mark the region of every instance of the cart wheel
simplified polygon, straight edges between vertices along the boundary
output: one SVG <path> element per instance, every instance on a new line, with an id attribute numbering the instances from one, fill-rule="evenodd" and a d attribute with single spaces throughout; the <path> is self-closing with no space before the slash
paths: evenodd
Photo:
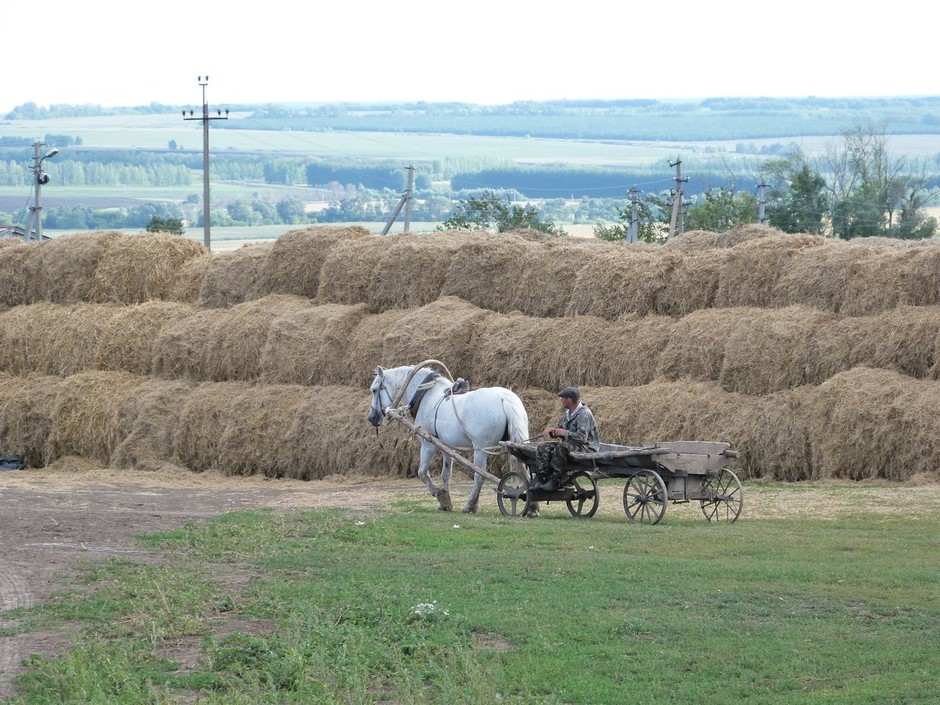
<path id="1" fill-rule="evenodd" d="M 707 499 L 700 499 L 701 508 L 706 519 L 711 522 L 726 521 L 730 523 L 735 521 L 740 514 L 743 507 L 743 487 L 735 473 L 727 469 L 722 469 L 718 477 L 706 477 L 702 484 L 702 492 Z"/>
<path id="2" fill-rule="evenodd" d="M 574 497 L 566 501 L 569 512 L 574 518 L 591 518 L 596 512 L 599 505 L 599 488 L 594 478 L 585 471 L 579 471 L 571 477 L 569 482 L 573 487 Z"/>
<path id="3" fill-rule="evenodd" d="M 623 503 L 626 514 L 630 523 L 640 522 L 655 525 L 662 519 L 666 509 L 667 491 L 664 483 L 659 474 L 651 470 L 642 470 L 628 478 L 623 495 Z"/>
<path id="4" fill-rule="evenodd" d="M 524 475 L 517 471 L 511 471 L 502 477 L 497 487 L 497 503 L 502 515 L 507 516 L 523 516 L 529 511 L 531 502 L 528 496 L 528 482 Z"/>

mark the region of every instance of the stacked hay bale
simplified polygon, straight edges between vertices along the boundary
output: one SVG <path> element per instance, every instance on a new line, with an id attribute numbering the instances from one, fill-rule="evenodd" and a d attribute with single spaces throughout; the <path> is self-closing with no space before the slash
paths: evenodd
<path id="1" fill-rule="evenodd" d="M 381 444 L 365 420 L 372 370 L 436 358 L 475 386 L 513 387 L 525 401 L 533 433 L 559 416 L 557 389 L 577 383 L 600 421 L 603 439 L 632 445 L 684 439 L 727 440 L 742 453 L 739 468 L 745 476 L 783 479 L 940 477 L 937 409 L 940 380 L 940 243 L 879 240 L 844 242 L 750 226 L 726 234 L 692 232 L 662 248 L 547 237 L 530 231 L 502 234 L 454 232 L 375 237 L 361 228 L 308 228 L 287 233 L 275 242 L 212 256 L 195 242 L 167 234 L 90 233 L 0 249 L 0 451 L 20 453 L 33 467 L 74 456 L 120 468 L 178 465 L 192 469 L 310 479 L 337 473 L 408 476 L 417 469 L 417 441 L 402 429 L 384 430 Z"/>

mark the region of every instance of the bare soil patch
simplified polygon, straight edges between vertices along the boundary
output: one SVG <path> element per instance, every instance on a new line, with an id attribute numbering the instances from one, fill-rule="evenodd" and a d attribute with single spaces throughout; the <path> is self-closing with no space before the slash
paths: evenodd
<path id="1" fill-rule="evenodd" d="M 0 611 L 37 604 L 72 585 L 79 562 L 117 556 L 148 561 L 149 553 L 138 543 L 137 536 L 171 529 L 231 511 L 267 507 L 286 512 L 332 507 L 363 515 L 386 511 L 399 498 L 419 499 L 436 508 L 437 504 L 418 479 L 388 479 L 335 477 L 316 481 L 274 480 L 257 477 L 227 477 L 217 473 L 117 471 L 63 463 L 54 469 L 0 472 Z M 940 486 L 932 482 L 901 484 L 874 483 L 747 484 L 742 521 L 763 518 L 833 518 L 865 512 L 916 517 L 940 514 Z M 31 653 L 54 654 L 64 650 L 73 634 L 67 629 L 57 629 L 0 638 L 0 699 L 10 695 L 12 677 L 22 671 L 21 661 Z M 600 513 L 621 518 L 629 531 L 619 500 L 622 483 L 602 483 Z M 670 505 L 666 517 L 700 515 L 697 505 Z M 469 492 L 469 482 L 453 483 L 452 491 L 457 507 Z M 483 506 L 496 504 L 484 489 Z M 553 504 L 547 511 L 568 513 Z M 0 627 L 11 623 L 0 616 Z"/>

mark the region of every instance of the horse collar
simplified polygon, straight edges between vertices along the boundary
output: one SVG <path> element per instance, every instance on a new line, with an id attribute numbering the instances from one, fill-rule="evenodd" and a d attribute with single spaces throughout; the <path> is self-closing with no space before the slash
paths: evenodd
<path id="1" fill-rule="evenodd" d="M 424 378 L 419 385 L 415 393 L 409 403 L 409 408 L 413 418 L 417 417 L 418 408 L 424 396 L 433 385 L 433 381 L 441 376 L 440 372 L 430 371 Z"/>

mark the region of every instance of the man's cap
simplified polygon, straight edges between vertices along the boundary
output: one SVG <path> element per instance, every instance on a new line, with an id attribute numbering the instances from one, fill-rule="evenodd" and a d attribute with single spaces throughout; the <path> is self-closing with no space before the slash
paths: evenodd
<path id="1" fill-rule="evenodd" d="M 565 398 L 576 399 L 580 399 L 580 393 L 578 387 L 567 387 L 559 392 L 557 396 Z"/>

